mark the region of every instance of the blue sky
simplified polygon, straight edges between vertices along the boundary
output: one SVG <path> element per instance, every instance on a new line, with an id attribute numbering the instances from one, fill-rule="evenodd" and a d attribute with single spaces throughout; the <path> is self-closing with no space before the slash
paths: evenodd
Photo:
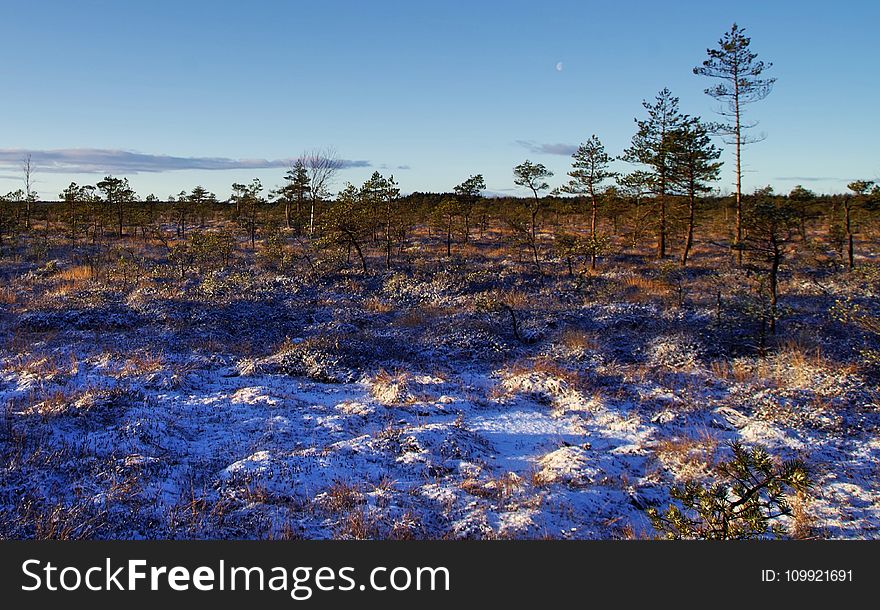
<path id="1" fill-rule="evenodd" d="M 329 1 L 315 2 L 51 1 L 16 2 L 2 0 L 3 28 L 0 79 L 4 86 L 0 134 L 0 193 L 22 188 L 20 161 L 24 150 L 34 151 L 36 188 L 43 198 L 53 197 L 71 181 L 94 183 L 107 173 L 127 176 L 138 193 L 164 196 L 201 184 L 225 198 L 232 183 L 259 177 L 268 188 L 281 183 L 286 161 L 314 148 L 331 147 L 352 166 L 340 172 L 335 186 L 362 181 L 374 170 L 395 175 L 403 191 L 447 191 L 472 173 L 483 173 L 490 191 L 515 194 L 511 168 L 528 157 L 557 172 L 552 185 L 562 184 L 571 159 L 563 152 L 596 133 L 613 155 L 626 148 L 642 113 L 641 101 L 667 86 L 680 98 L 683 111 L 712 119 L 716 103 L 702 92 L 711 82 L 691 73 L 734 21 L 745 27 L 760 58 L 775 63 L 769 74 L 779 79 L 771 96 L 748 109 L 767 139 L 746 149 L 745 190 L 768 184 L 785 193 L 797 182 L 817 191 L 841 192 L 852 178 L 880 176 L 876 30 L 880 14 L 877 2 L 774 1 L 729 3 L 679 2 L 477 2 Z M 732 189 L 732 153 L 727 148 L 721 190 Z"/>

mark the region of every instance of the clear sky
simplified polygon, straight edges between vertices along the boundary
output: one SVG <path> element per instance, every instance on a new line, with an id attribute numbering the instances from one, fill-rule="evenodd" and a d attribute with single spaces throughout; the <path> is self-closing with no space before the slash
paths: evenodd
<path id="1" fill-rule="evenodd" d="M 560 185 L 569 166 L 568 150 L 595 132 L 615 156 L 629 144 L 642 103 L 667 85 L 681 100 L 682 111 L 712 119 L 717 104 L 702 91 L 712 82 L 691 72 L 734 21 L 745 27 L 760 58 L 775 64 L 769 73 L 779 79 L 771 96 L 748 109 L 767 139 L 746 149 L 745 190 L 768 184 L 785 193 L 798 182 L 815 191 L 841 192 L 850 179 L 880 175 L 877 59 L 880 4 L 872 0 L 699 2 L 487 1 L 182 1 L 0 1 L 2 21 L 0 80 L 3 84 L 0 121 L 0 193 L 22 188 L 20 165 L 24 150 L 32 151 L 36 188 L 42 198 L 52 198 L 72 180 L 92 184 L 108 173 L 128 177 L 138 193 L 164 196 L 202 184 L 225 199 L 233 182 L 259 177 L 268 188 L 282 183 L 285 161 L 313 148 L 332 146 L 352 166 L 340 172 L 335 186 L 362 181 L 374 170 L 394 175 L 404 191 L 446 191 L 475 172 L 484 174 L 489 192 L 514 193 L 511 167 L 529 158 L 554 170 L 553 186 Z M 732 189 L 732 153 L 726 148 L 722 191 Z"/>

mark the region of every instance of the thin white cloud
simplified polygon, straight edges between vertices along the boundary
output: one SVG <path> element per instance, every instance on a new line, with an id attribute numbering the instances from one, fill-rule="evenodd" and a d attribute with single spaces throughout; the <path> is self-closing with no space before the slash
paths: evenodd
<path id="1" fill-rule="evenodd" d="M 573 145 L 562 143 L 547 143 L 543 144 L 530 140 L 517 140 L 516 144 L 530 151 L 535 154 L 546 154 L 567 156 L 571 156 L 577 149 L 577 145 Z"/>
<path id="2" fill-rule="evenodd" d="M 849 182 L 855 179 L 850 178 L 830 177 L 816 176 L 785 176 L 781 177 L 776 177 L 772 180 L 782 181 L 805 182 Z"/>
<path id="3" fill-rule="evenodd" d="M 30 154 L 35 171 L 49 173 L 122 173 L 127 174 L 150 173 L 184 170 L 220 170 L 288 168 L 297 158 L 279 159 L 235 159 L 223 157 L 182 157 L 167 155 L 158 155 L 111 149 L 84 149 L 27 150 L 23 149 L 0 149 L 0 168 L 11 169 L 20 169 L 25 156 Z M 370 167 L 370 162 L 365 160 L 339 160 L 339 169 Z"/>

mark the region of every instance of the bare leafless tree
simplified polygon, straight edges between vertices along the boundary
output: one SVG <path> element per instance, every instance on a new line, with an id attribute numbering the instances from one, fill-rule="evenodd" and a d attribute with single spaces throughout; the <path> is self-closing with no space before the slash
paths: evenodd
<path id="1" fill-rule="evenodd" d="M 22 170 L 24 175 L 26 212 L 25 219 L 26 230 L 30 231 L 31 223 L 32 203 L 36 201 L 37 194 L 33 189 L 33 167 L 31 154 L 27 153 L 22 162 Z"/>
<path id="2" fill-rule="evenodd" d="M 341 169 L 342 163 L 333 147 L 326 148 L 307 151 L 299 158 L 307 172 L 309 180 L 309 189 L 308 193 L 310 202 L 309 223 L 309 237 L 314 234 L 316 208 L 319 203 L 330 195 L 329 189 L 337 172 Z"/>

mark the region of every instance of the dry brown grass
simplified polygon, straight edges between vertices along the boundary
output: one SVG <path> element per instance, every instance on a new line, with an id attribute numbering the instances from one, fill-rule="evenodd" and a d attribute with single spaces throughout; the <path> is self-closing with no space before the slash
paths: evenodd
<path id="1" fill-rule="evenodd" d="M 386 474 L 387 475 L 383 475 L 379 482 L 374 486 L 374 491 L 381 493 L 392 493 L 395 489 L 395 481 L 390 477 Z"/>
<path id="2" fill-rule="evenodd" d="M 514 309 L 532 308 L 534 299 L 533 295 L 527 292 L 519 290 L 505 290 L 497 292 L 498 303 L 503 303 Z"/>
<path id="3" fill-rule="evenodd" d="M 392 304 L 376 296 L 365 299 L 363 302 L 363 306 L 364 310 L 374 313 L 388 313 L 394 311 L 395 306 Z"/>
<path id="4" fill-rule="evenodd" d="M 379 538 L 379 525 L 376 519 L 364 509 L 357 509 L 351 511 L 342 521 L 335 533 L 335 537 L 340 539 L 361 540 L 369 540 Z"/>
<path id="5" fill-rule="evenodd" d="M 496 498 L 498 495 L 495 489 L 488 485 L 487 482 L 479 480 L 475 477 L 469 477 L 461 482 L 459 486 L 463 491 L 471 495 L 483 498 Z"/>
<path id="6" fill-rule="evenodd" d="M 495 383 L 486 392 L 486 399 L 493 402 L 503 401 L 511 396 L 510 394 L 503 384 L 499 383 Z"/>
<path id="7" fill-rule="evenodd" d="M 386 405 L 411 404 L 417 400 L 410 388 L 412 381 L 412 376 L 405 371 L 396 371 L 392 373 L 382 369 L 373 377 L 370 387 L 370 390 L 373 397 L 379 402 Z"/>
<path id="8" fill-rule="evenodd" d="M 785 359 L 793 365 L 801 367 L 809 365 L 819 367 L 823 367 L 825 363 L 825 359 L 822 353 L 822 346 L 813 339 L 803 333 L 797 336 L 785 339 L 779 347 L 777 351 L 779 357 Z"/>
<path id="9" fill-rule="evenodd" d="M 305 539 L 301 528 L 296 526 L 289 522 L 286 522 L 282 527 L 279 533 L 275 536 L 271 537 L 273 539 L 285 541 L 296 540 L 300 540 Z"/>
<path id="10" fill-rule="evenodd" d="M 88 265 L 77 265 L 75 266 L 66 268 L 59 271 L 55 276 L 56 278 L 66 282 L 81 282 L 90 280 L 94 277 L 92 267 Z"/>
<path id="11" fill-rule="evenodd" d="M 124 501 L 130 499 L 142 490 L 143 486 L 143 480 L 141 470 L 135 467 L 132 473 L 119 477 L 114 473 L 107 492 L 107 499 L 114 501 Z"/>
<path id="12" fill-rule="evenodd" d="M 709 372 L 718 379 L 723 380 L 730 380 L 733 375 L 732 367 L 730 362 L 726 360 L 712 360 L 709 365 Z"/>
<path id="13" fill-rule="evenodd" d="M 539 489 L 548 487 L 552 482 L 551 477 L 548 477 L 543 469 L 533 465 L 529 470 L 527 478 L 532 487 Z"/>
<path id="14" fill-rule="evenodd" d="M 15 354 L 22 354 L 27 353 L 33 350 L 35 344 L 41 343 L 50 343 L 57 337 L 58 332 L 54 330 L 46 331 L 25 331 L 19 329 L 9 335 L 4 342 L 4 348 L 8 353 Z"/>
<path id="15" fill-rule="evenodd" d="M 166 367 L 166 362 L 164 356 L 158 353 L 149 352 L 141 354 L 137 354 L 126 356 L 122 365 L 119 370 L 120 376 L 131 376 L 142 375 L 157 372 L 162 370 Z"/>
<path id="16" fill-rule="evenodd" d="M 810 371 L 833 371 L 835 375 L 841 376 L 858 372 L 858 364 L 854 362 L 841 362 L 833 360 L 823 353 L 821 345 L 809 339 L 795 338 L 785 342 L 780 346 L 774 360 L 777 369 L 774 376 L 777 385 L 785 387 L 794 384 L 808 388 L 812 382 Z"/>
<path id="17" fill-rule="evenodd" d="M 16 357 L 9 360 L 5 366 L 5 370 L 13 372 L 19 375 L 33 375 L 43 379 L 48 379 L 58 375 L 77 371 L 78 364 L 75 357 L 71 359 L 70 366 L 65 366 L 63 362 L 54 356 L 40 353 L 32 353 L 30 354 L 20 354 Z"/>
<path id="18" fill-rule="evenodd" d="M 362 502 L 363 498 L 362 494 L 356 485 L 344 481 L 336 480 L 326 492 L 322 503 L 327 510 L 334 513 L 349 512 Z"/>
<path id="19" fill-rule="evenodd" d="M 79 292 L 86 288 L 96 277 L 91 266 L 87 265 L 77 265 L 60 270 L 54 277 L 55 285 L 48 293 L 49 296 L 65 296 Z"/>
<path id="20" fill-rule="evenodd" d="M 502 500 L 510 497 L 523 485 L 523 479 L 510 471 L 497 477 L 482 480 L 475 477 L 468 477 L 461 482 L 460 487 L 462 490 L 471 495 L 487 499 Z"/>
<path id="21" fill-rule="evenodd" d="M 424 538 L 423 530 L 420 519 L 413 513 L 407 511 L 392 523 L 389 534 L 389 538 L 393 540 L 414 540 Z"/>
<path id="22" fill-rule="evenodd" d="M 65 282 L 57 284 L 53 289 L 47 291 L 46 294 L 49 297 L 64 297 L 75 294 L 81 290 L 82 286 L 83 285 L 72 282 Z"/>
<path id="23" fill-rule="evenodd" d="M 229 354 L 241 358 L 255 358 L 267 356 L 275 352 L 272 345 L 255 340 L 241 337 L 234 341 L 223 341 L 199 335 L 194 335 L 185 341 L 186 348 L 196 353 L 223 354 Z"/>
<path id="24" fill-rule="evenodd" d="M 52 389 L 38 388 L 12 401 L 12 408 L 14 412 L 30 415 L 37 415 L 45 418 L 68 414 L 85 413 L 97 408 L 112 407 L 118 406 L 138 395 L 123 387 L 108 388 L 91 386 L 83 387 L 56 387 Z"/>
<path id="25" fill-rule="evenodd" d="M 818 537 L 819 533 L 817 525 L 817 521 L 810 509 L 811 499 L 805 492 L 799 492 L 790 499 L 789 503 L 792 511 L 791 518 L 790 532 L 793 538 L 802 540 L 807 539 L 813 539 Z"/>
<path id="26" fill-rule="evenodd" d="M 773 378 L 773 368 L 766 360 L 760 359 L 755 360 L 739 359 L 729 361 L 723 360 L 716 360 L 711 362 L 709 367 L 712 374 L 719 379 L 744 384 L 755 383 Z"/>
<path id="27" fill-rule="evenodd" d="M 35 414 L 44 417 L 49 417 L 63 414 L 69 411 L 71 407 L 70 397 L 63 390 L 56 390 L 45 394 L 35 400 L 23 410 L 23 413 L 30 414 Z"/>
<path id="28" fill-rule="evenodd" d="M 696 435 L 687 435 L 675 436 L 659 440 L 654 446 L 655 453 L 661 462 L 672 469 L 674 476 L 678 479 L 693 479 L 705 476 L 716 462 L 716 454 L 719 443 L 718 438 L 707 429 Z"/>
<path id="29" fill-rule="evenodd" d="M 168 509 L 168 522 L 172 529 L 184 528 L 191 533 L 203 529 L 209 516 L 212 516 L 212 511 L 208 511 L 208 503 L 205 499 L 203 493 L 198 493 L 191 480 L 188 490 L 183 492 L 177 502 Z"/>
<path id="30" fill-rule="evenodd" d="M 855 374 L 858 370 L 857 363 L 832 361 L 822 350 L 821 345 L 810 339 L 801 336 L 783 340 L 772 357 L 764 358 L 738 358 L 731 360 L 716 360 L 710 363 L 709 372 L 718 379 L 741 384 L 756 384 L 768 387 L 809 389 L 813 381 L 813 374 L 818 371 L 833 371 L 835 375 Z"/>
<path id="31" fill-rule="evenodd" d="M 406 311 L 396 318 L 395 323 L 400 326 L 404 327 L 413 328 L 421 327 L 430 324 L 435 323 L 437 319 L 449 313 L 447 309 L 429 304 L 417 307 Z"/>
<path id="32" fill-rule="evenodd" d="M 622 297 L 627 301 L 633 303 L 643 303 L 666 298 L 670 292 L 670 287 L 668 283 L 658 279 L 639 275 L 630 275 L 621 279 Z"/>
<path id="33" fill-rule="evenodd" d="M 28 498 L 24 498 L 16 508 L 15 520 L 26 527 L 32 528 L 34 540 L 79 540 L 93 538 L 102 525 L 106 523 L 107 515 L 106 511 L 96 511 L 91 501 L 82 501 L 72 505 L 64 505 L 60 503 L 47 503 Z"/>
<path id="34" fill-rule="evenodd" d="M 560 339 L 562 345 L 571 350 L 596 350 L 600 349 L 600 344 L 596 333 L 589 332 L 576 328 L 570 327 L 561 332 Z"/>
<path id="35" fill-rule="evenodd" d="M 643 528 L 637 529 L 631 524 L 624 524 L 624 525 L 614 530 L 616 533 L 618 538 L 624 540 L 650 540 L 655 539 Z"/>
<path id="36" fill-rule="evenodd" d="M 249 504 L 267 504 L 270 500 L 270 493 L 263 482 L 247 481 L 241 492 L 241 498 Z"/>
<path id="37" fill-rule="evenodd" d="M 340 286 L 346 294 L 362 294 L 365 288 L 363 283 L 351 278 L 346 278 L 341 282 Z"/>
<path id="38" fill-rule="evenodd" d="M 506 378 L 533 373 L 546 377 L 558 379 L 564 381 L 570 388 L 583 390 L 585 389 L 583 381 L 578 372 L 567 368 L 558 362 L 548 357 L 542 356 L 538 357 L 520 360 L 510 364 L 502 370 L 502 376 Z"/>
<path id="39" fill-rule="evenodd" d="M 2 287 L 0 290 L 0 304 L 11 305 L 16 304 L 18 298 L 16 292 L 10 288 L 6 287 Z"/>
<path id="40" fill-rule="evenodd" d="M 478 312 L 482 312 L 489 308 L 496 308 L 500 306 L 505 305 L 516 311 L 535 307 L 534 299 L 534 295 L 526 291 L 514 289 L 496 289 L 475 294 L 466 300 L 459 309 L 459 311 Z"/>
<path id="41" fill-rule="evenodd" d="M 265 344 L 260 345 L 253 341 L 244 340 L 240 340 L 236 342 L 219 340 L 209 337 L 198 336 L 193 338 L 188 342 L 188 346 L 192 351 L 213 354 L 231 354 L 238 357 L 261 357 L 277 352 L 277 350 L 267 349 Z"/>

